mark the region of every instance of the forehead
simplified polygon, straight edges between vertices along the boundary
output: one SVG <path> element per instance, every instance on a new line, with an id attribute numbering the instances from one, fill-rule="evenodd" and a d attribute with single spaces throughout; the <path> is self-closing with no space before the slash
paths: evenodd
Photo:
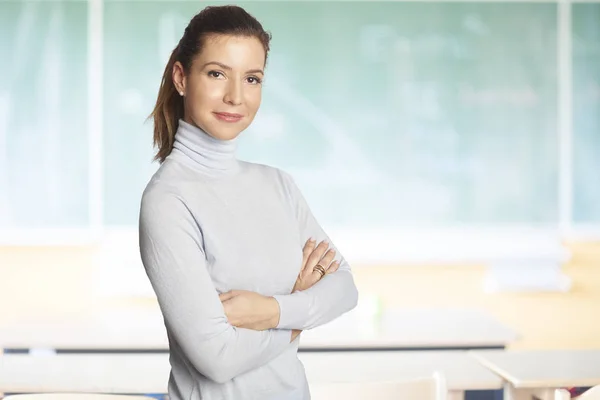
<path id="1" fill-rule="evenodd" d="M 256 37 L 237 36 L 229 35 L 209 35 L 204 41 L 201 52 L 196 59 L 202 63 L 214 61 L 225 64 L 235 69 L 263 69 L 265 60 L 265 51 L 263 45 Z"/>

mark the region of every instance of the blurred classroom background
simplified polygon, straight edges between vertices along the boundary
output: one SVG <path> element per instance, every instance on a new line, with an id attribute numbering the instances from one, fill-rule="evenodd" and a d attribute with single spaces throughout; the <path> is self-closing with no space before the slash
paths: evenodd
<path id="1" fill-rule="evenodd" d="M 329 343 L 312 336 L 314 348 L 396 346 L 394 338 L 407 334 L 414 316 L 426 329 L 397 346 L 421 350 L 430 348 L 503 348 L 517 351 L 600 350 L 600 1 L 280 1 L 236 2 L 258 18 L 273 35 L 261 108 L 253 125 L 241 137 L 239 158 L 280 167 L 294 176 L 317 217 L 351 265 L 362 297 L 350 325 L 362 327 L 350 337 L 340 329 L 324 327 Z M 164 350 L 158 307 L 138 256 L 137 223 L 141 192 L 158 165 L 153 161 L 151 112 L 165 64 L 190 18 L 209 3 L 201 1 L 43 0 L 0 0 L 0 348 L 17 352 L 29 349 L 105 349 L 100 341 L 119 336 L 118 329 L 133 329 L 125 340 Z"/>

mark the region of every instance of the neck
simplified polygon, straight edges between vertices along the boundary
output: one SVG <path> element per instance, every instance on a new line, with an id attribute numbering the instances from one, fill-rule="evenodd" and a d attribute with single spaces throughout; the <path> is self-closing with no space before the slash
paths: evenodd
<path id="1" fill-rule="evenodd" d="M 205 172 L 211 175 L 225 175 L 237 172 L 239 165 L 238 161 L 235 156 L 237 145 L 237 139 L 227 140 L 220 140 L 213 137 L 197 126 L 188 123 L 179 119 L 179 125 L 175 136 L 173 153 L 179 154 L 185 158 L 188 164 Z"/>

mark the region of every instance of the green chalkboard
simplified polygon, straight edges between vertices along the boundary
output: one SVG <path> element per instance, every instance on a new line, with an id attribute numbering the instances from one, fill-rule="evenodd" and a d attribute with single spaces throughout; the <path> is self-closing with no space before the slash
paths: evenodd
<path id="1" fill-rule="evenodd" d="M 497 224 L 511 223 L 551 224 L 557 221 L 557 6 L 549 3 L 401 2 L 255 2 L 241 3 L 273 33 L 272 51 L 264 87 L 263 105 L 254 125 L 242 135 L 240 154 L 243 158 L 284 168 L 293 174 L 320 220 L 328 226 L 351 227 L 424 225 Z M 151 166 L 151 125 L 142 123 L 152 107 L 165 62 L 190 18 L 208 3 L 165 1 L 106 1 L 104 8 L 104 97 L 106 162 L 106 215 L 108 223 L 135 224 L 141 191 L 155 166 Z"/>
<path id="2" fill-rule="evenodd" d="M 505 224 L 556 224 L 558 216 L 557 49 L 557 3 L 547 2 L 378 2 L 253 1 L 239 3 L 256 16 L 273 35 L 262 106 L 254 125 L 241 135 L 240 156 L 248 160 L 275 165 L 293 174 L 321 222 L 328 226 L 361 228 L 420 225 L 439 226 Z M 102 105 L 104 222 L 110 225 L 136 225 L 141 192 L 158 165 L 152 162 L 152 125 L 145 121 L 154 103 L 164 66 L 190 18 L 210 2 L 104 0 L 101 31 L 91 31 L 87 0 L 32 1 L 0 0 L 0 229 L 89 226 L 89 116 L 98 110 L 90 110 L 89 71 L 98 68 L 102 77 Z M 600 2 L 573 3 L 573 145 L 574 223 L 600 223 Z M 102 65 L 90 66 L 90 40 L 97 40 L 102 50 Z"/>
<path id="3" fill-rule="evenodd" d="M 88 225 L 88 154 L 87 3 L 79 1 L 0 1 L 0 229 L 51 227 L 55 228 L 84 227 Z"/>
<path id="4" fill-rule="evenodd" d="M 573 4 L 573 107 L 574 129 L 574 208 L 573 212 L 575 223 L 587 223 L 600 222 L 600 3 Z"/>

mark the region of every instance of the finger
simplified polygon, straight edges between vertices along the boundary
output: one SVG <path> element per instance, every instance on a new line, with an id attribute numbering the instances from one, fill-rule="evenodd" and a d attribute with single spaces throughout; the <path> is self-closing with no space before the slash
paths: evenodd
<path id="1" fill-rule="evenodd" d="M 305 248 L 305 253 L 303 254 L 306 259 L 302 270 L 300 274 L 301 278 L 308 278 L 313 272 L 313 268 L 326 250 L 326 245 L 325 247 L 322 241 L 319 245 L 316 245 L 316 240 L 312 238 L 312 243 Z"/>
<path id="2" fill-rule="evenodd" d="M 335 249 L 329 249 L 322 259 L 318 262 L 325 270 L 327 273 L 331 265 L 331 264 L 334 260 L 336 253 Z"/>
<path id="3" fill-rule="evenodd" d="M 326 273 L 330 274 L 333 273 L 337 271 L 340 265 L 340 262 L 338 261 L 334 261 L 330 266 Z"/>
<path id="4" fill-rule="evenodd" d="M 316 242 L 314 238 L 310 237 L 305 243 L 304 247 L 308 246 L 309 245 L 313 245 L 314 247 L 315 242 Z"/>
<path id="5" fill-rule="evenodd" d="M 316 242 L 313 238 L 310 238 L 306 243 L 303 249 L 303 257 L 301 269 L 301 273 L 305 270 L 307 263 L 307 261 L 310 255 L 314 250 L 314 249 Z"/>
<path id="6" fill-rule="evenodd" d="M 307 264 L 307 269 L 306 274 L 310 276 L 315 280 L 320 280 L 321 276 L 320 272 L 316 271 L 315 268 L 317 265 L 322 263 L 326 273 L 326 261 L 323 261 L 324 256 L 327 255 L 328 248 L 329 244 L 327 241 L 322 241 L 315 249 L 308 259 Z"/>
<path id="7" fill-rule="evenodd" d="M 237 295 L 237 294 L 234 290 L 227 292 L 219 294 L 220 301 L 223 302 L 229 300 Z"/>
<path id="8" fill-rule="evenodd" d="M 313 269 L 312 273 L 311 274 L 311 278 L 315 283 L 317 282 L 325 276 L 327 272 L 325 270 L 325 273 L 322 273 L 322 271 L 318 269 Z"/>
<path id="9" fill-rule="evenodd" d="M 230 324 L 234 325 L 236 327 L 239 322 L 239 316 L 240 318 L 239 312 L 236 312 L 236 307 L 234 303 L 234 300 L 230 299 L 222 303 L 225 315 Z"/>
<path id="10" fill-rule="evenodd" d="M 225 314 L 228 319 L 231 318 L 230 311 L 230 302 L 228 301 L 223 301 L 222 303 L 224 311 Z"/>
<path id="11" fill-rule="evenodd" d="M 311 271 L 323 257 L 328 248 L 329 244 L 327 241 L 322 241 L 314 250 L 310 255 L 308 260 L 307 263 L 307 268 Z"/>

